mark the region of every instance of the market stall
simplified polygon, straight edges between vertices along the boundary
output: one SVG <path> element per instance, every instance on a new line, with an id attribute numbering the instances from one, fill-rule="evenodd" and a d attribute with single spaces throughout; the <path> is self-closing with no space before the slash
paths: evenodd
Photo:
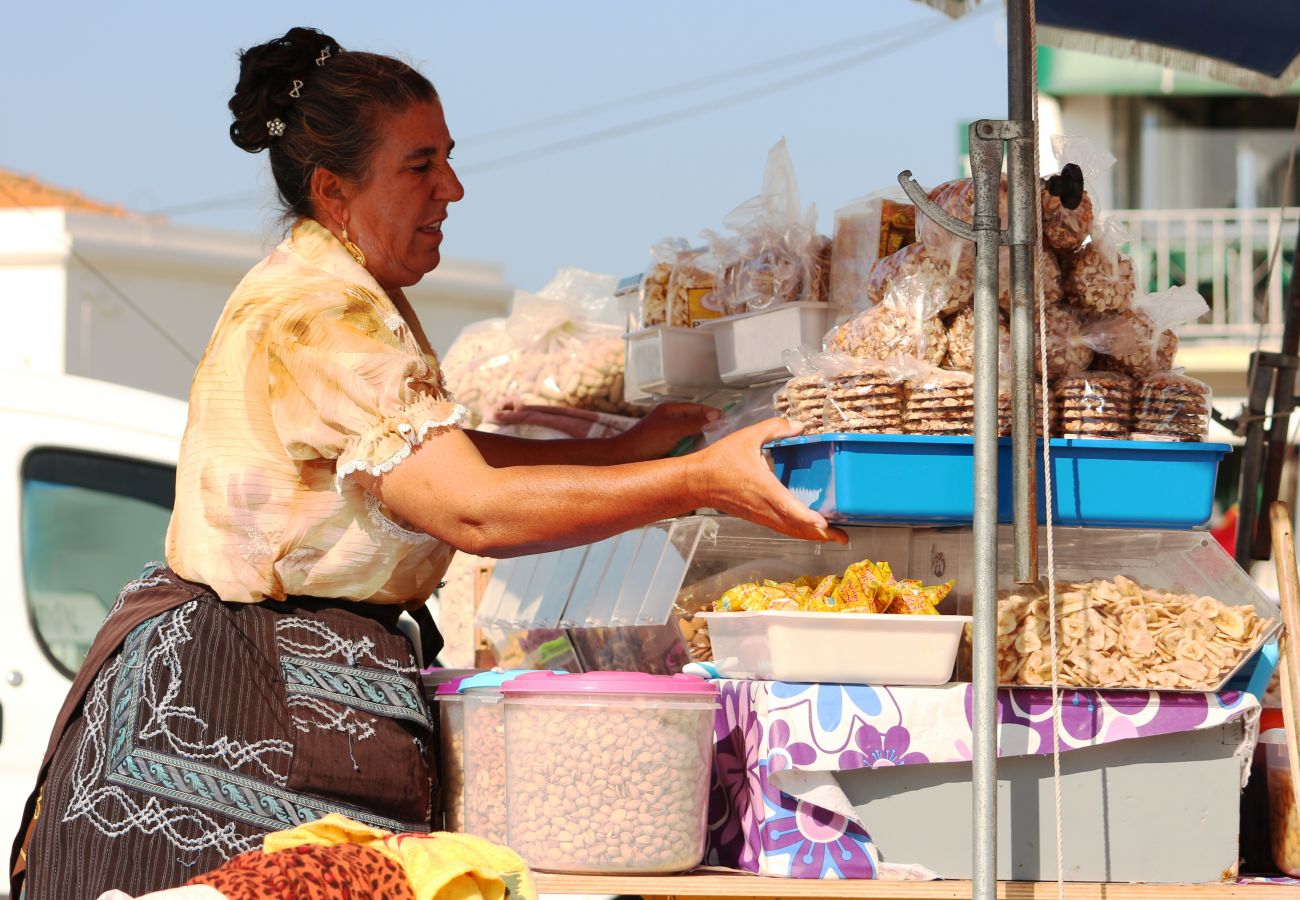
<path id="1" fill-rule="evenodd" d="M 441 685 L 449 821 L 466 825 L 504 799 L 505 840 L 541 871 L 544 890 L 678 896 L 1047 896 L 1039 881 L 1070 880 L 1065 896 L 1229 896 L 1266 889 L 1238 883 L 1241 788 L 1251 776 L 1263 692 L 1277 660 L 1281 613 L 1201 526 L 1209 520 L 1217 465 L 1229 447 L 1205 442 L 1212 408 L 1208 388 L 1176 369 L 1177 328 L 1205 311 L 1194 291 L 1141 292 L 1121 234 L 1094 207 L 1086 187 L 1106 166 L 1105 153 L 1083 143 L 1059 142 L 1057 175 L 1039 180 L 1031 110 L 1013 88 L 1010 119 L 971 125 L 972 176 L 924 191 L 910 177 L 838 210 L 834 236 L 817 235 L 815 214 L 802 208 L 785 144 L 772 148 L 761 191 L 696 240 L 669 237 L 655 246 L 645 274 L 622 285 L 629 320 L 620 382 L 627 404 L 668 397 L 710 400 L 729 412 L 705 440 L 775 413 L 804 421 L 805 434 L 769 447 L 775 472 L 798 497 L 850 532 L 847 547 L 802 544 L 716 514 L 682 517 L 582 547 L 497 563 L 479 599 L 478 621 L 502 665 L 528 670 L 494 683 L 486 705 L 473 681 Z M 594 365 L 581 341 L 558 354 L 571 367 L 601 372 L 567 386 L 609 404 L 613 353 Z M 1013 82 L 1033 85 L 1017 53 L 1034 44 L 1025 6 L 1011 3 Z M 1283 869 L 1295 819 L 1294 790 L 1276 791 L 1275 856 Z M 487 347 L 476 355 L 517 372 L 517 348 Z M 491 739 L 469 722 L 475 707 L 491 716 Z"/>

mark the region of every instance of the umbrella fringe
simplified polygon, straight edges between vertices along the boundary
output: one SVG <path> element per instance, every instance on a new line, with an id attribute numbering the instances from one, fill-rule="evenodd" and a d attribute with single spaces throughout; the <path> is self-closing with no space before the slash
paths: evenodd
<path id="1" fill-rule="evenodd" d="M 1064 49 L 1094 53 L 1146 62 L 1208 78 L 1247 90 L 1274 96 L 1284 93 L 1300 79 L 1300 56 L 1278 77 L 1273 77 L 1196 53 L 1109 35 L 1059 28 L 1039 23 L 1037 29 L 1040 44 L 1045 44 Z"/>

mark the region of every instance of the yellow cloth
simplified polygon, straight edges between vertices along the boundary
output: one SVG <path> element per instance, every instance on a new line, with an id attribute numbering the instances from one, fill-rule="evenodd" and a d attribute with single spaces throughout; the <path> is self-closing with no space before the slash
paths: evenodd
<path id="1" fill-rule="evenodd" d="M 264 838 L 263 852 L 268 853 L 308 844 L 327 845 L 353 843 L 370 847 L 393 859 L 403 868 L 416 900 L 538 900 L 535 884 L 525 863 L 511 850 L 470 835 L 447 833 L 419 834 L 394 834 L 356 822 L 338 814 L 329 814 L 321 819 L 294 829 L 271 833 Z"/>
<path id="2" fill-rule="evenodd" d="M 181 577 L 210 585 L 224 601 L 255 602 L 295 595 L 347 598 L 377 603 L 423 602 L 435 589 L 455 552 L 450 546 L 393 522 L 391 513 L 348 475 L 363 470 L 377 476 L 399 464 L 426 437 L 457 426 L 465 411 L 446 394 L 436 358 L 422 352 L 409 326 L 371 275 L 351 258 L 336 238 L 314 220 L 297 222 L 289 238 L 245 277 L 229 299 L 195 375 L 178 468 L 175 505 L 165 545 L 168 562 Z"/>

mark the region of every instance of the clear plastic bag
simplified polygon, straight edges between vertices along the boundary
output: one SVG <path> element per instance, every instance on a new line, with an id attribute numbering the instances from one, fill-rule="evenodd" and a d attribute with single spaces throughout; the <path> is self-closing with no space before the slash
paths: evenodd
<path id="1" fill-rule="evenodd" d="M 1132 433 L 1132 439 L 1190 442 L 1203 441 L 1207 438 L 1212 406 L 1212 392 L 1207 384 L 1185 375 L 1180 370 L 1149 375 L 1137 384 L 1134 403 Z"/>
<path id="2" fill-rule="evenodd" d="M 847 317 L 852 309 L 867 306 L 867 282 L 877 261 L 896 253 L 916 241 L 916 210 L 898 187 L 872 193 L 835 211 L 830 277 L 830 300 L 839 319 Z"/>
<path id="3" fill-rule="evenodd" d="M 763 309 L 775 303 L 799 301 L 817 293 L 820 276 L 817 270 L 823 245 L 815 232 L 816 212 L 814 205 L 802 211 L 794 168 L 783 138 L 769 152 L 764 172 L 762 193 L 734 209 L 724 218 L 724 224 L 735 236 L 727 239 L 726 251 L 716 250 L 715 254 L 730 261 L 722 267 L 724 277 L 722 290 L 729 312 L 742 312 Z"/>
<path id="4" fill-rule="evenodd" d="M 1085 328 L 1077 313 L 1070 308 L 1058 303 L 1044 307 L 1045 327 L 1047 338 L 1046 350 L 1048 377 L 1053 380 L 1087 371 L 1094 361 L 1094 345 L 1085 332 Z M 1035 353 L 1035 370 L 1041 375 L 1041 354 Z"/>
<path id="5" fill-rule="evenodd" d="M 721 317 L 727 313 L 722 296 L 717 290 L 720 282 L 719 261 L 714 253 L 705 249 L 695 249 L 679 252 L 667 283 L 667 324 L 677 327 L 694 327 L 705 321 Z"/>
<path id="6" fill-rule="evenodd" d="M 1105 439 L 1127 440 L 1131 422 L 1133 391 L 1133 380 L 1121 373 L 1102 371 L 1089 371 L 1057 380 L 1053 397 L 1059 431 L 1066 438 Z"/>
<path id="7" fill-rule="evenodd" d="M 1054 135 L 1051 140 L 1054 154 L 1063 173 L 1069 165 L 1077 166 L 1084 187 L 1078 204 L 1072 209 L 1062 203 L 1062 198 L 1055 195 L 1049 187 L 1050 179 L 1043 179 L 1041 192 L 1042 212 L 1042 237 L 1045 246 L 1059 252 L 1072 253 L 1080 249 L 1091 231 L 1094 214 L 1093 202 L 1085 186 L 1093 183 L 1117 161 L 1114 156 L 1087 137 Z"/>
<path id="8" fill-rule="evenodd" d="M 946 259 L 932 253 L 926 244 L 915 242 L 880 260 L 872 267 L 866 282 L 866 300 L 874 306 L 884 301 L 894 284 L 910 278 L 915 290 L 924 289 L 935 315 L 946 317 L 955 314 L 973 303 L 973 281 L 969 273 L 962 272 L 954 259 Z"/>
<path id="9" fill-rule="evenodd" d="M 1131 239 L 1119 223 L 1112 219 L 1098 219 L 1095 223 L 1088 243 L 1077 253 L 1061 260 L 1064 268 L 1062 287 L 1067 302 L 1089 313 L 1109 313 L 1131 308 L 1136 288 L 1133 260 L 1120 248 Z"/>
<path id="10" fill-rule="evenodd" d="M 973 279 L 975 264 L 975 244 L 950 232 L 918 210 L 917 217 L 917 240 L 927 245 L 929 251 L 935 258 L 948 261 L 967 278 Z M 973 179 L 966 178 L 943 183 L 929 191 L 929 199 L 949 214 L 968 224 L 973 222 L 975 195 Z M 999 208 L 1001 227 L 1006 228 L 1009 224 L 1007 182 L 1005 178 L 1000 181 Z M 1002 247 L 999 254 L 1004 269 L 1009 266 L 1009 249 Z"/>
<path id="11" fill-rule="evenodd" d="M 688 242 L 681 238 L 666 238 L 651 247 L 650 262 L 642 276 L 640 288 L 640 319 L 638 327 L 649 327 L 666 324 L 668 320 L 668 285 L 673 268 L 680 254 L 690 249 Z"/>
<path id="12" fill-rule="evenodd" d="M 1139 297 L 1131 308 L 1097 319 L 1085 329 L 1084 338 L 1097 354 L 1097 368 L 1118 371 L 1139 378 L 1155 373 L 1168 371 L 1172 368 L 1179 341 L 1174 329 L 1199 318 L 1209 311 L 1208 303 L 1194 289 L 1186 286 L 1177 286 L 1164 291 Z"/>
<path id="13" fill-rule="evenodd" d="M 866 360 L 835 352 L 814 353 L 808 348 L 787 352 L 787 364 L 795 376 L 778 392 L 790 414 L 804 421 L 809 432 L 862 433 L 902 433 L 903 395 L 902 383 L 915 368 L 909 362 Z"/>
<path id="14" fill-rule="evenodd" d="M 824 342 L 825 348 L 865 359 L 889 360 L 895 357 L 909 357 L 938 365 L 942 364 L 947 354 L 947 332 L 939 314 L 939 303 L 946 302 L 947 294 L 935 295 L 933 278 L 925 273 L 902 275 L 891 282 L 881 302 L 858 313 L 832 330 Z"/>
<path id="15" fill-rule="evenodd" d="M 926 366 L 914 371 L 905 383 L 905 408 L 903 418 L 903 429 L 905 433 L 945 436 L 968 435 L 974 432 L 974 378 L 970 373 Z"/>
<path id="16" fill-rule="evenodd" d="M 469 325 L 453 345 L 442 364 L 447 384 L 469 411 L 473 425 L 492 419 L 494 410 L 506 403 L 561 406 L 611 413 L 638 414 L 623 401 L 624 349 L 617 305 L 612 299 L 615 278 L 565 268 L 536 296 L 517 291 L 510 317 Z"/>
<path id="17" fill-rule="evenodd" d="M 974 367 L 974 346 L 975 315 L 973 307 L 966 307 L 950 319 L 947 325 L 947 353 L 943 365 L 949 369 L 972 372 Z M 1008 359 L 1010 354 L 1010 332 L 1005 319 L 999 315 L 998 325 L 999 349 L 999 360 Z"/>

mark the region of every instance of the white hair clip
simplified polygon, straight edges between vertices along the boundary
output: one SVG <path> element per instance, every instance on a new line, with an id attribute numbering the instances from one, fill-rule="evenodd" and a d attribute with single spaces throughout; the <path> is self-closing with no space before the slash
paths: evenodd
<path id="1" fill-rule="evenodd" d="M 303 85 L 303 81 L 294 79 L 292 83 L 292 88 L 289 93 L 289 97 L 296 99 L 300 98 L 300 89 Z"/>
<path id="2" fill-rule="evenodd" d="M 320 56 L 314 61 L 318 67 L 324 66 L 326 61 L 331 55 L 327 46 L 321 50 Z"/>
<path id="3" fill-rule="evenodd" d="M 285 123 L 277 117 L 267 122 L 267 127 L 269 134 L 273 137 L 278 137 L 283 135 L 285 131 Z"/>

